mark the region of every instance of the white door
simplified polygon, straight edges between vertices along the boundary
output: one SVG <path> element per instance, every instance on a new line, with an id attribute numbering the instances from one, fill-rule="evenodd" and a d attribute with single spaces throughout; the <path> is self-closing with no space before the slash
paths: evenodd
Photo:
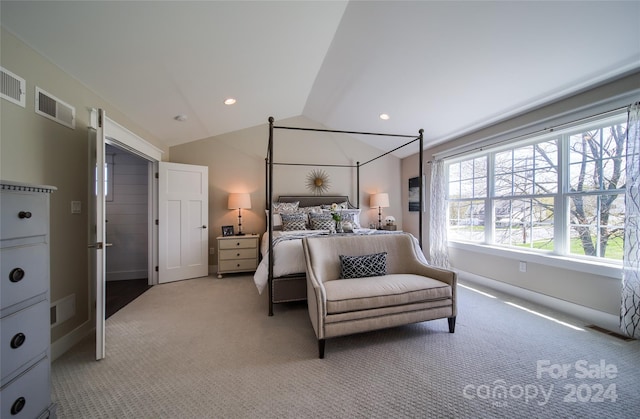
<path id="1" fill-rule="evenodd" d="M 89 244 L 91 271 L 95 302 L 96 340 L 96 360 L 104 359 L 105 355 L 105 277 L 106 267 L 105 216 L 105 172 L 106 168 L 105 159 L 105 131 L 104 127 L 105 115 L 103 111 L 99 109 L 98 120 L 95 131 L 89 129 L 89 168 L 90 172 L 89 215 L 91 222 L 89 228 Z"/>
<path id="2" fill-rule="evenodd" d="M 192 278 L 207 276 L 208 272 L 208 167 L 164 162 L 159 162 L 158 197 L 159 239 L 159 282 L 163 283 Z"/>

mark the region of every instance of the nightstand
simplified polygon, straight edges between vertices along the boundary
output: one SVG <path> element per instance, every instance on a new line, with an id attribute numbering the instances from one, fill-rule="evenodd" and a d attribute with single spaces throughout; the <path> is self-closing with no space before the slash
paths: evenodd
<path id="1" fill-rule="evenodd" d="M 255 271 L 258 265 L 259 245 L 259 235 L 245 235 L 243 236 L 230 236 L 226 237 L 222 236 L 217 237 L 218 247 L 218 278 L 222 278 L 222 274 L 229 273 Z"/>

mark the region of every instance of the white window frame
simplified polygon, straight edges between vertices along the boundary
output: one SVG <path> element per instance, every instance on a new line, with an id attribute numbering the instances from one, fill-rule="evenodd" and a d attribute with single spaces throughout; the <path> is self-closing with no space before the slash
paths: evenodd
<path id="1" fill-rule="evenodd" d="M 580 123 L 570 124 L 558 132 L 541 133 L 529 136 L 525 139 L 511 141 L 501 140 L 494 146 L 482 146 L 482 151 L 465 153 L 451 158 L 445 158 L 447 180 L 448 184 L 449 164 L 468 160 L 482 156 L 487 156 L 487 196 L 485 200 L 485 240 L 481 242 L 470 242 L 449 240 L 449 247 L 457 248 L 525 261 L 544 264 L 560 268 L 591 273 L 619 279 L 622 262 L 604 258 L 573 255 L 569 253 L 569 242 L 568 237 L 570 233 L 569 218 L 569 167 L 568 144 L 569 132 L 573 132 L 588 121 L 581 121 Z M 495 175 L 494 170 L 494 157 L 497 152 L 542 142 L 553 137 L 558 137 L 558 159 L 559 175 L 557 192 L 554 197 L 554 252 L 532 250 L 493 244 L 494 240 L 494 228 L 495 224 L 493 206 L 494 199 L 499 198 L 494 196 Z M 625 110 L 621 109 L 614 115 L 593 117 L 593 122 L 604 121 L 617 117 L 625 119 L 626 114 Z M 599 195 L 605 191 L 593 191 Z"/>

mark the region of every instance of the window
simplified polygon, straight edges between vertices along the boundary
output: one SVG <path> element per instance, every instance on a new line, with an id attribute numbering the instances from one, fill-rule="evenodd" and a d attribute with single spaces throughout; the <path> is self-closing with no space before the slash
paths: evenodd
<path id="1" fill-rule="evenodd" d="M 470 242 L 579 258 L 603 258 L 613 261 L 621 261 L 625 209 L 626 111 L 613 116 L 597 119 L 556 132 L 552 131 L 525 140 L 485 149 L 479 153 L 447 161 L 449 219 L 448 236 L 450 241 Z"/>

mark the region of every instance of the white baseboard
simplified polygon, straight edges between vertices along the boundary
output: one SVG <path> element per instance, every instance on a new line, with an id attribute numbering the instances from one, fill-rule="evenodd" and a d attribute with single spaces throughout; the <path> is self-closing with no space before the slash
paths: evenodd
<path id="1" fill-rule="evenodd" d="M 75 329 L 52 343 L 51 348 L 51 360 L 52 362 L 65 353 L 83 339 L 90 333 L 95 330 L 95 324 L 90 321 L 86 321 Z"/>
<path id="2" fill-rule="evenodd" d="M 569 315 L 585 321 L 586 325 L 593 324 L 602 327 L 610 331 L 619 332 L 619 317 L 611 314 L 573 303 L 564 300 L 539 293 L 499 281 L 484 277 L 464 271 L 457 270 L 460 280 L 476 283 L 482 286 L 512 295 Z"/>

